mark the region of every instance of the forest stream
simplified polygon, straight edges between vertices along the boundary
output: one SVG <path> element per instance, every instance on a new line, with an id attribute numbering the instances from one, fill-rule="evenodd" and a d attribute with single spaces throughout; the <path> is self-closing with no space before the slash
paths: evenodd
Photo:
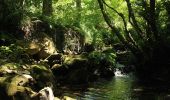
<path id="1" fill-rule="evenodd" d="M 169 100 L 170 98 L 170 90 L 165 86 L 160 87 L 160 86 L 157 85 L 153 86 L 146 84 L 147 83 L 143 84 L 139 83 L 136 78 L 132 75 L 126 75 L 128 76 L 117 77 L 113 77 L 113 78 L 108 80 L 102 79 L 94 83 L 91 83 L 89 87 L 84 91 L 79 91 L 82 89 L 73 88 L 73 90 L 64 90 L 64 94 L 75 98 L 78 100 Z"/>
<path id="2" fill-rule="evenodd" d="M 170 100 L 170 0 L 0 0 L 0 100 Z M 119 71 L 118 76 L 116 73 Z"/>

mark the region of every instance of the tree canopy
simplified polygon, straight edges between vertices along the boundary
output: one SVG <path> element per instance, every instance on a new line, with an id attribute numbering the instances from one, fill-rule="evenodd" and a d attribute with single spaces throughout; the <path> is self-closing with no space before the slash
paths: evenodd
<path id="1" fill-rule="evenodd" d="M 51 30 L 58 25 L 68 26 L 73 27 L 77 30 L 80 30 L 85 37 L 85 42 L 88 43 L 93 44 L 97 51 L 104 48 L 108 46 L 113 47 L 115 43 L 123 44 L 126 49 L 132 52 L 132 53 L 136 59 L 135 64 L 140 70 L 147 68 L 142 66 L 146 66 L 161 65 L 163 62 L 168 64 L 170 52 L 168 52 L 170 49 L 170 34 L 169 36 L 170 28 L 170 1 L 168 0 L 132 0 L 70 0 L 19 0 L 15 1 L 7 0 L 1 0 L 0 7 L 0 29 L 2 30 L 13 31 L 19 29 L 26 29 L 24 25 L 29 26 L 28 21 L 30 19 L 41 19 L 47 22 Z M 31 27 L 26 27 L 30 30 L 31 30 Z M 50 35 L 54 35 L 52 31 Z"/>

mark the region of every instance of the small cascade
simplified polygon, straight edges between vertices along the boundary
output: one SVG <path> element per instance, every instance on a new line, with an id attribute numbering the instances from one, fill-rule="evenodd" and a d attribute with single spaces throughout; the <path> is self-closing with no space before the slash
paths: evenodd
<path id="1" fill-rule="evenodd" d="M 126 76 L 120 71 L 122 70 L 116 69 L 115 74 L 116 77 L 121 77 Z"/>

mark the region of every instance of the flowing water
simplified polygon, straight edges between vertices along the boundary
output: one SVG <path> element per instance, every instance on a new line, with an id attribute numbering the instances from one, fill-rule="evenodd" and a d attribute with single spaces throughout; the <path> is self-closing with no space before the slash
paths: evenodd
<path id="1" fill-rule="evenodd" d="M 158 85 L 154 86 L 151 84 L 147 85 L 147 84 L 144 85 L 139 83 L 133 76 L 123 76 L 121 77 L 115 77 L 109 80 L 106 80 L 102 79 L 94 83 L 91 83 L 90 86 L 88 86 L 87 90 L 83 91 L 65 91 L 65 95 L 68 95 L 73 97 L 77 99 L 78 100 L 170 100 L 170 90 L 165 86 L 160 86 Z"/>

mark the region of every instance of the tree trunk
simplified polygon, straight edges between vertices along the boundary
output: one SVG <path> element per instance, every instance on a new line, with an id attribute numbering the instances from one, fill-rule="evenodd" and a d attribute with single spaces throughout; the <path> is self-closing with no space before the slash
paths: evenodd
<path id="1" fill-rule="evenodd" d="M 150 20 L 150 24 L 151 30 L 154 36 L 156 41 L 158 40 L 158 34 L 156 24 L 156 20 L 155 16 L 156 18 L 155 13 L 155 2 L 156 4 L 155 0 L 150 0 L 150 17 L 149 15 Z"/>
<path id="2" fill-rule="evenodd" d="M 53 12 L 52 7 L 52 0 L 43 0 L 43 4 L 42 13 L 43 15 L 48 16 L 52 15 L 52 10 Z"/>
<path id="3" fill-rule="evenodd" d="M 81 4 L 81 0 L 76 0 L 76 5 L 77 13 L 76 18 L 77 16 L 76 20 L 77 18 L 76 22 L 76 25 L 79 27 L 80 26 L 81 16 L 82 5 Z"/>
<path id="4" fill-rule="evenodd" d="M 139 58 L 139 56 L 142 57 L 142 56 L 146 57 L 143 52 L 142 50 L 141 52 L 141 49 L 137 47 L 134 45 L 133 45 L 128 41 L 126 39 L 119 31 L 115 26 L 113 22 L 114 21 L 110 21 L 112 20 L 108 17 L 110 16 L 106 14 L 108 13 L 106 12 L 103 4 L 104 3 L 103 0 L 98 0 L 99 6 L 103 15 L 104 19 L 107 24 L 111 29 L 112 33 L 116 34 L 116 35 L 121 42 L 130 49 L 133 54 L 134 54 L 136 58 Z"/>

